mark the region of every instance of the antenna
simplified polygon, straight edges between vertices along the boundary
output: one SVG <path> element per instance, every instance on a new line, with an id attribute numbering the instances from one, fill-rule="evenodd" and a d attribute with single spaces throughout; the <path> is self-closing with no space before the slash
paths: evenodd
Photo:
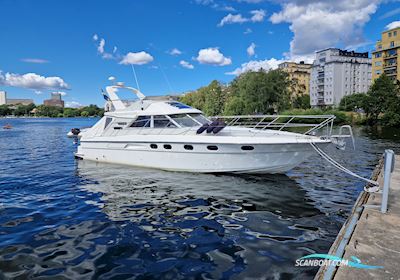
<path id="1" fill-rule="evenodd" d="M 137 87 L 139 91 L 141 91 L 140 88 L 137 77 L 135 69 L 133 65 L 134 64 L 131 64 L 132 72 L 133 72 L 136 84 Z"/>
<path id="2" fill-rule="evenodd" d="M 174 93 L 174 90 L 173 90 L 169 80 L 166 74 L 162 68 L 161 64 L 159 62 L 159 68 L 162 73 L 165 80 L 168 86 L 171 93 Z"/>

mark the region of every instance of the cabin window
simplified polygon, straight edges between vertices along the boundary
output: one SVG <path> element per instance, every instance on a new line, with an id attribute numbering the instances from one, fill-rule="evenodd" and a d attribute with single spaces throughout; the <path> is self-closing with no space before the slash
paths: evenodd
<path id="1" fill-rule="evenodd" d="M 150 148 L 153 149 L 157 149 L 158 148 L 157 144 L 150 144 Z"/>
<path id="2" fill-rule="evenodd" d="M 169 115 L 172 119 L 182 127 L 190 127 L 199 126 L 199 124 L 187 115 L 185 114 L 176 114 L 174 115 Z"/>
<path id="3" fill-rule="evenodd" d="M 168 102 L 169 105 L 176 107 L 180 109 L 191 109 L 191 107 L 185 104 L 179 102 L 173 101 L 172 102 Z"/>
<path id="4" fill-rule="evenodd" d="M 138 116 L 138 118 L 129 126 L 132 127 L 150 127 L 150 123 L 151 117 L 149 116 Z"/>
<path id="5" fill-rule="evenodd" d="M 156 128 L 176 128 L 176 127 L 166 116 L 162 115 L 157 115 L 153 117 L 153 127 Z"/>
<path id="6" fill-rule="evenodd" d="M 218 147 L 214 145 L 211 145 L 207 146 L 208 151 L 209 150 L 213 150 L 214 151 L 218 150 Z"/>
<path id="7" fill-rule="evenodd" d="M 242 146 L 241 149 L 245 151 L 254 150 L 254 147 L 252 146 Z"/>
<path id="8" fill-rule="evenodd" d="M 164 149 L 170 150 L 171 148 L 172 150 L 172 146 L 169 144 L 164 144 Z"/>
<path id="9" fill-rule="evenodd" d="M 105 130 L 112 121 L 112 118 L 107 117 L 105 121 L 105 125 L 104 128 Z"/>
<path id="10" fill-rule="evenodd" d="M 184 149 L 189 150 L 193 150 L 193 146 L 191 145 L 184 145 Z"/>

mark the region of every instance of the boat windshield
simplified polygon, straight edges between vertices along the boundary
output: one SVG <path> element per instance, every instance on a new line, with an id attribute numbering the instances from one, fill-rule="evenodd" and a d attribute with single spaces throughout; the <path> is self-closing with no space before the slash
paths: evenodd
<path id="1" fill-rule="evenodd" d="M 182 127 L 190 127 L 199 126 L 199 122 L 198 124 L 194 119 L 190 118 L 187 114 L 176 114 L 174 115 L 169 115 L 172 119 Z"/>
<path id="2" fill-rule="evenodd" d="M 187 115 L 191 116 L 190 117 L 194 119 L 201 124 L 210 123 L 210 121 L 203 115 L 199 113 L 192 113 Z"/>

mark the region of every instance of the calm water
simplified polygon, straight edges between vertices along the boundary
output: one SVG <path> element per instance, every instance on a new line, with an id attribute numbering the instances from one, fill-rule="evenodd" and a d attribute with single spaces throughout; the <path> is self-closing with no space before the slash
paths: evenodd
<path id="1" fill-rule="evenodd" d="M 70 128 L 87 126 L 94 123 L 96 119 L 19 119 L 6 121 L 15 127 L 11 130 L 0 130 L 0 279 L 188 279 L 312 279 L 317 269 L 294 267 L 295 259 L 311 253 L 326 253 L 364 185 L 341 173 L 316 156 L 286 175 L 243 176 L 225 175 L 207 175 L 167 172 L 73 160 L 74 144 L 65 135 Z M 400 153 L 400 130 L 368 131 L 356 129 L 357 150 L 338 151 L 333 147 L 327 152 L 350 169 L 364 176 L 370 175 L 381 153 L 388 147 Z M 6 120 L 0 118 L 0 126 L 4 125 Z"/>

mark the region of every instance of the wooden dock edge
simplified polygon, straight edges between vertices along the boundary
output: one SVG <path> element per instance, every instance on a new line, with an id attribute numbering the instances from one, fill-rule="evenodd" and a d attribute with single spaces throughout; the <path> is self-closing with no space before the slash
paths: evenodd
<path id="1" fill-rule="evenodd" d="M 363 206 L 367 201 L 370 195 L 368 192 L 362 191 L 358 197 L 352 209 L 351 213 L 343 225 L 329 251 L 328 254 L 332 255 L 336 255 L 339 246 L 343 241 L 347 245 L 351 238 L 352 234 L 354 232 L 355 226 L 352 230 L 350 236 L 344 236 L 352 220 L 355 218 L 358 220 L 361 216 L 363 210 Z M 329 279 L 329 280 L 333 279 L 338 267 L 336 267 L 334 272 L 328 279 L 326 273 L 329 267 L 330 266 L 321 266 L 313 280 L 320 280 L 324 279 L 325 280 Z M 371 179 L 376 181 L 383 170 L 384 160 L 382 156 L 375 168 L 372 174 Z M 339 257 L 343 257 L 344 253 L 344 252 Z"/>

